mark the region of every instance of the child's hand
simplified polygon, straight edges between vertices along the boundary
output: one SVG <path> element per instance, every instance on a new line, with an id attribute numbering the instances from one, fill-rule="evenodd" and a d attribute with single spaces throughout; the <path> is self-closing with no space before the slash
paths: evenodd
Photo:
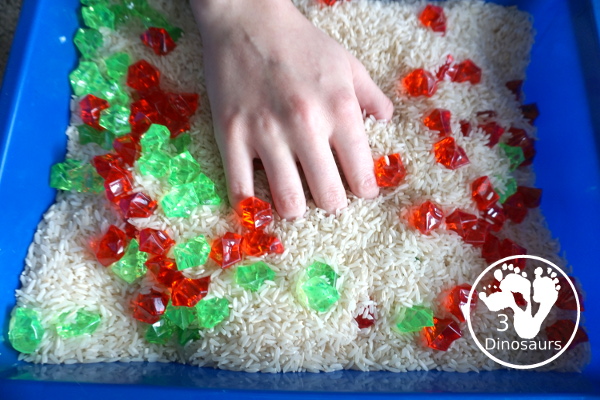
<path id="1" fill-rule="evenodd" d="M 379 119 L 391 119 L 393 104 L 371 80 L 362 64 L 336 42 L 315 27 L 288 0 L 191 0 L 202 36 L 207 87 L 218 145 L 224 162 L 231 204 L 237 207 L 240 201 L 254 194 L 253 175 L 253 158 L 260 158 L 265 168 L 276 209 L 281 217 L 290 219 L 304 215 L 306 204 L 296 161 L 300 162 L 316 205 L 331 213 L 347 205 L 345 192 L 332 152 L 334 148 L 351 189 L 357 196 L 371 198 L 379 194 L 374 174 L 372 156 L 364 130 L 361 108 Z"/>

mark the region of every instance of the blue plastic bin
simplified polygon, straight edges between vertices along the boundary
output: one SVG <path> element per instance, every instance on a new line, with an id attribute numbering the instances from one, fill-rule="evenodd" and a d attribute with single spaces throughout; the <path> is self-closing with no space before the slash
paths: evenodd
<path id="1" fill-rule="evenodd" d="M 600 131 L 600 48 L 597 29 L 600 13 L 600 2 L 596 0 L 501 0 L 502 5 L 516 5 L 534 15 L 537 35 L 525 88 L 527 100 L 537 102 L 541 111 L 537 124 L 541 138 L 535 163 L 539 186 L 544 189 L 543 210 L 553 234 L 560 239 L 564 251 L 587 292 L 585 322 L 592 346 L 592 364 L 581 374 L 544 373 L 532 371 L 500 371 L 462 374 L 431 371 L 401 374 L 346 371 L 326 374 L 247 374 L 170 364 L 135 363 L 131 364 L 35 365 L 17 362 L 17 354 L 9 345 L 6 336 L 8 322 L 28 246 L 43 213 L 54 200 L 55 191 L 48 186 L 49 166 L 64 159 L 66 144 L 65 129 L 68 125 L 70 89 L 66 75 L 76 66 L 76 53 L 71 41 L 78 24 L 79 0 L 25 0 L 0 97 L 0 132 L 2 136 L 0 162 L 0 203 L 2 207 L 0 230 L 0 328 L 0 399 L 59 398 L 111 399 L 193 395 L 202 399 L 223 398 L 325 398 L 390 397 L 404 394 L 406 399 L 427 395 L 520 398 L 540 397 L 563 398 L 600 398 L 600 300 L 597 245 L 600 239 L 600 181 L 599 177 Z"/>

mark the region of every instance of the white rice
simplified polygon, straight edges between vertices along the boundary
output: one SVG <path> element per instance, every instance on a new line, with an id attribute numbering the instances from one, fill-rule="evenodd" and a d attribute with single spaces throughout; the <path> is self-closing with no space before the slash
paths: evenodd
<path id="1" fill-rule="evenodd" d="M 464 243 L 457 234 L 441 229 L 426 237 L 408 227 L 406 219 L 400 216 L 409 206 L 429 198 L 449 213 L 457 208 L 476 213 L 468 192 L 471 180 L 487 174 L 496 188 L 504 189 L 503 177 L 508 177 L 508 162 L 499 147 L 488 148 L 486 135 L 476 128 L 467 139 L 460 135 L 459 120 L 472 118 L 478 110 L 496 110 L 501 126 L 518 126 L 535 135 L 534 129 L 525 122 L 512 93 L 503 85 L 509 80 L 524 79 L 534 35 L 529 15 L 515 9 L 474 1 L 449 1 L 442 4 L 448 19 L 448 30 L 444 38 L 421 26 L 417 17 L 425 2 L 388 3 L 362 0 L 338 3 L 332 7 L 320 7 L 311 0 L 294 1 L 314 24 L 329 34 L 361 60 L 377 84 L 394 102 L 395 110 L 392 122 L 385 125 L 367 117 L 365 125 L 374 156 L 399 152 L 407 168 L 407 180 L 394 190 L 387 189 L 375 200 L 360 200 L 348 192 L 349 206 L 336 216 L 328 216 L 311 202 L 304 218 L 291 222 L 276 218 L 273 231 L 280 237 L 286 249 L 283 255 L 264 257 L 276 272 L 276 278 L 254 294 L 238 287 L 232 279 L 235 268 L 223 271 L 209 264 L 190 273 L 194 276 L 212 274 L 210 296 L 227 297 L 231 303 L 231 317 L 184 348 L 173 343 L 162 346 L 145 342 L 143 325 L 132 319 L 129 301 L 140 288 L 153 284 L 149 278 L 129 286 L 96 262 L 86 243 L 89 238 L 104 232 L 110 224 L 123 225 L 100 195 L 58 193 L 56 203 L 47 211 L 30 247 L 17 296 L 18 305 L 39 309 L 43 324 L 49 328 L 58 314 L 84 307 L 103 316 L 101 326 L 91 337 L 63 339 L 47 328 L 40 350 L 20 358 L 34 363 L 72 363 L 148 361 L 177 362 L 250 372 L 329 371 L 344 369 L 404 371 L 415 370 L 475 371 L 499 368 L 476 347 L 465 325 L 461 325 L 463 336 L 445 353 L 422 346 L 418 334 L 399 334 L 390 329 L 399 309 L 418 304 L 430 305 L 438 316 L 445 313 L 438 305 L 441 293 L 457 284 L 471 283 L 487 265 L 478 249 Z M 104 54 L 126 50 L 135 59 L 146 58 L 163 72 L 163 86 L 174 90 L 201 93 L 201 108 L 192 124 L 193 152 L 207 175 L 216 182 L 221 197 L 226 198 L 222 165 L 212 132 L 212 123 L 204 84 L 200 39 L 186 2 L 152 1 L 186 32 L 175 50 L 165 58 L 156 56 L 139 43 L 139 32 L 104 32 Z M 483 71 L 481 84 L 443 82 L 433 98 L 398 96 L 398 80 L 416 67 L 436 71 L 450 53 L 458 62 L 470 57 Z M 200 207 L 187 219 L 167 219 L 159 209 L 152 218 L 131 220 L 135 226 L 167 229 L 177 241 L 201 234 L 211 238 L 229 231 L 242 231 L 228 206 L 218 208 Z M 317 257 L 333 264 L 341 278 L 341 298 L 334 308 L 322 315 L 306 309 L 295 299 L 296 284 L 305 267 Z M 471 164 L 453 172 L 436 163 L 430 150 L 437 137 L 420 122 L 432 108 L 450 109 L 455 140 L 467 151 Z M 537 208 L 519 225 L 507 223 L 500 236 L 510 238 L 527 248 L 529 253 L 541 256 L 569 269 Z M 589 359 L 588 343 L 573 348 L 546 368 L 578 371 Z M 94 145 L 80 145 L 74 126 L 80 123 L 75 112 L 69 130 L 68 157 L 86 160 L 105 151 Z M 136 186 L 158 200 L 164 192 L 158 180 L 135 173 Z M 367 307 L 376 307 L 376 326 L 360 331 L 352 319 Z M 271 200 L 264 172 L 256 172 L 256 195 Z M 474 324 L 495 324 L 496 316 L 485 313 L 481 305 L 474 316 Z M 534 185 L 532 170 L 516 173 L 519 184 Z M 553 323 L 560 316 L 553 312 L 543 326 Z"/>

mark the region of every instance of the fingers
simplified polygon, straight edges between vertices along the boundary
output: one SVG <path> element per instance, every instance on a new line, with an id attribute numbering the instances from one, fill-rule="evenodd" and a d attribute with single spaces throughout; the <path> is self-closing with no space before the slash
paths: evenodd
<path id="1" fill-rule="evenodd" d="M 367 114 L 372 115 L 377 119 L 382 120 L 391 120 L 393 112 L 393 105 L 391 101 L 372 80 L 365 68 L 354 56 L 349 55 L 353 75 L 354 89 L 361 108 L 366 110 Z"/>
<path id="2" fill-rule="evenodd" d="M 269 146 L 262 149 L 257 149 L 258 154 L 264 166 L 275 207 L 281 217 L 289 220 L 303 216 L 306 210 L 306 202 L 298 170 L 293 155 L 287 146 L 277 146 L 272 143 Z"/>
<path id="3" fill-rule="evenodd" d="M 371 151 L 365 131 L 360 109 L 357 101 L 353 100 L 345 104 L 338 105 L 338 124 L 331 138 L 331 143 L 336 152 L 345 176 L 351 190 L 356 196 L 370 199 L 376 197 L 379 193 L 379 188 L 376 182 L 374 171 L 374 165 Z"/>

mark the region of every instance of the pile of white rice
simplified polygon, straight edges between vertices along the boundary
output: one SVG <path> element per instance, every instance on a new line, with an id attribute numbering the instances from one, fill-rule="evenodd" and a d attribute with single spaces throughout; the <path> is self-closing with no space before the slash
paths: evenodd
<path id="1" fill-rule="evenodd" d="M 314 24 L 345 46 L 364 64 L 375 81 L 394 102 L 394 119 L 386 125 L 367 118 L 365 124 L 374 157 L 399 152 L 407 168 L 407 179 L 397 188 L 384 190 L 376 200 L 364 201 L 349 193 L 349 207 L 335 216 L 328 216 L 311 202 L 304 218 L 292 222 L 275 219 L 273 232 L 280 237 L 286 249 L 283 255 L 265 257 L 277 275 L 255 294 L 233 283 L 234 268 L 222 271 L 211 264 L 186 274 L 196 276 L 211 275 L 210 296 L 226 297 L 231 303 L 231 317 L 216 327 L 202 332 L 202 339 L 182 347 L 172 343 L 164 346 L 147 343 L 143 337 L 145 326 L 132 319 L 129 303 L 139 288 L 153 284 L 150 278 L 129 286 L 95 261 L 86 240 L 105 231 L 110 224 L 123 225 L 102 195 L 60 193 L 40 224 L 28 254 L 17 305 L 39 309 L 44 326 L 50 327 L 56 315 L 84 307 L 103 316 L 100 328 L 90 337 L 63 339 L 47 328 L 41 347 L 34 353 L 20 358 L 37 363 L 82 363 L 124 361 L 169 361 L 234 370 L 274 372 L 283 371 L 329 371 L 345 369 L 401 371 L 438 369 L 450 371 L 472 371 L 499 368 L 476 347 L 465 324 L 460 325 L 464 334 L 446 353 L 423 346 L 419 333 L 401 335 L 390 329 L 400 308 L 423 304 L 432 308 L 437 315 L 445 315 L 440 301 L 443 292 L 457 284 L 471 283 L 487 265 L 478 249 L 464 243 L 457 234 L 440 228 L 427 237 L 411 229 L 401 215 L 409 206 L 428 199 L 438 203 L 449 215 L 456 207 L 477 214 L 469 190 L 472 180 L 486 174 L 501 191 L 509 174 L 509 162 L 499 147 L 487 148 L 487 137 L 476 128 L 468 138 L 461 135 L 458 120 L 472 119 L 477 111 L 496 110 L 500 125 L 521 127 L 534 134 L 533 129 L 523 118 L 513 94 L 504 86 L 507 81 L 524 79 L 533 37 L 531 18 L 519 10 L 475 1 L 449 1 L 442 4 L 448 19 L 448 33 L 443 37 L 423 27 L 417 19 L 426 2 L 387 3 L 363 0 L 337 3 L 334 7 L 319 7 L 314 0 L 296 0 L 298 6 Z M 222 197 L 226 198 L 224 174 L 214 139 L 202 68 L 201 41 L 186 1 L 151 1 L 185 32 L 176 49 L 166 57 L 158 57 L 140 43 L 138 30 L 104 33 L 104 54 L 127 50 L 135 60 L 145 58 L 163 71 L 163 88 L 200 94 L 202 105 L 192 125 L 192 152 L 207 175 L 215 181 Z M 139 228 L 166 229 L 177 242 L 201 234 L 210 239 L 241 228 L 230 208 L 224 205 L 219 208 L 200 207 L 187 219 L 167 219 L 160 209 L 150 218 L 130 221 Z M 397 95 L 398 80 L 417 67 L 435 72 L 450 53 L 459 62 L 470 57 L 483 71 L 481 84 L 442 82 L 433 98 Z M 295 287 L 306 266 L 316 259 L 326 259 L 341 276 L 341 300 L 326 314 L 305 309 L 295 298 Z M 470 157 L 471 165 L 452 171 L 435 162 L 431 149 L 438 136 L 424 127 L 422 118 L 435 107 L 451 110 L 453 135 Z M 532 253 L 567 267 L 537 208 L 519 226 L 508 222 L 499 236 L 513 239 Z M 105 151 L 93 144 L 80 146 L 74 126 L 80 123 L 75 112 L 69 131 L 68 157 L 86 160 Z M 566 370 L 580 369 L 589 357 L 588 343 L 570 350 L 547 368 Z M 137 188 L 160 200 L 165 189 L 156 179 L 134 173 Z M 359 330 L 353 318 L 368 307 L 376 309 L 377 323 L 371 328 Z M 256 172 L 256 196 L 271 200 L 264 171 Z M 480 304 L 473 324 L 497 324 L 496 314 L 486 314 Z M 533 186 L 532 170 L 516 171 L 518 183 Z M 559 316 L 553 312 L 543 326 L 553 323 Z"/>

